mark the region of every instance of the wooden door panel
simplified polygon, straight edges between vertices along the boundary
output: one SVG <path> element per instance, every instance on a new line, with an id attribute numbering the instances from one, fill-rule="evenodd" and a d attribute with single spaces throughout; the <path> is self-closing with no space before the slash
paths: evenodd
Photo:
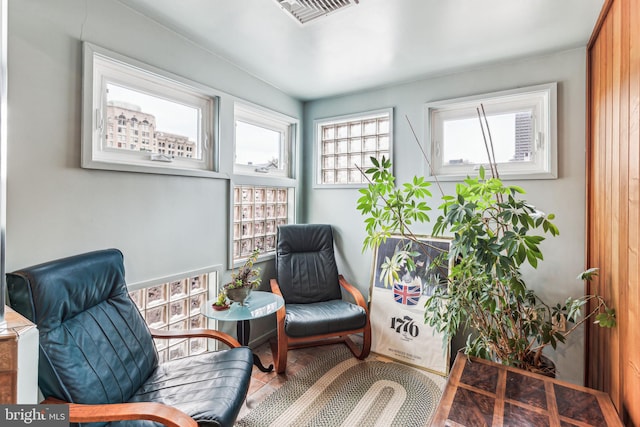
<path id="1" fill-rule="evenodd" d="M 640 0 L 608 0 L 605 4 L 588 47 L 587 103 L 587 265 L 601 267 L 600 277 L 586 291 L 597 292 L 606 297 L 617 310 L 618 327 L 611 331 L 589 325 L 587 332 L 587 359 L 585 376 L 587 385 L 608 392 L 626 424 L 640 426 L 640 360 L 640 286 L 640 33 Z"/>

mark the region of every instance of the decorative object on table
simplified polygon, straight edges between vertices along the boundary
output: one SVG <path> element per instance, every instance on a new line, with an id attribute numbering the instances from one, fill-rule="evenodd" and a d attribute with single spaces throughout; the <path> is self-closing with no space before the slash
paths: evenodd
<path id="1" fill-rule="evenodd" d="M 426 303 L 425 321 L 448 339 L 464 327 L 471 331 L 466 342 L 465 353 L 534 372 L 544 372 L 545 366 L 542 351 L 548 344 L 554 348 L 581 324 L 592 317 L 602 327 L 615 327 L 615 311 L 598 295 L 587 295 L 552 305 L 546 303 L 524 284 L 520 269 L 525 263 L 536 269 L 543 257 L 540 246 L 544 238 L 540 232 L 556 236 L 560 232 L 552 222 L 554 216 L 545 214 L 518 197 L 525 192 L 518 186 L 506 186 L 499 178 L 496 162 L 492 158 L 492 145 L 485 118 L 483 129 L 490 166 L 491 176 L 485 178 L 485 169 L 481 166 L 478 176 L 457 184 L 455 195 L 444 195 L 440 186 L 443 201 L 433 228 L 433 236 L 454 235 L 447 259 L 439 258 L 439 262 L 455 262 L 450 271 L 447 287 L 437 287 Z M 397 185 L 391 171 L 391 161 L 371 158 L 374 166 L 365 171 L 369 184 L 362 192 L 357 208 L 365 215 L 366 233 L 364 248 L 377 248 L 393 234 L 398 234 L 422 248 L 424 244 L 412 231 L 413 224 L 429 222 L 427 198 L 431 197 L 429 190 L 430 183 L 416 176 L 409 182 Z M 398 250 L 383 269 L 384 273 L 399 281 L 401 268 L 415 272 L 414 249 L 405 247 Z M 597 269 L 590 269 L 580 274 L 579 279 L 588 280 L 597 273 Z M 575 323 L 567 330 L 563 328 L 567 321 Z M 586 315 L 582 317 L 582 308 L 587 306 Z"/>
<path id="2" fill-rule="evenodd" d="M 224 285 L 224 291 L 227 297 L 230 301 L 244 305 L 245 300 L 248 298 L 252 290 L 258 288 L 261 282 L 260 273 L 260 268 L 253 268 L 254 263 L 256 262 L 260 252 L 260 249 L 255 249 L 240 268 L 239 268 L 237 272 L 231 274 L 231 282 Z"/>
<path id="3" fill-rule="evenodd" d="M 258 427 L 270 425 L 305 426 L 378 426 L 425 427 L 434 412 L 442 393 L 445 379 L 398 363 L 368 359 L 363 361 L 353 358 L 348 350 L 342 346 L 335 348 L 317 349 L 321 353 L 316 360 L 300 371 L 289 375 L 286 383 L 234 424 L 238 427 Z"/>
<path id="4" fill-rule="evenodd" d="M 286 369 L 288 349 L 341 342 L 348 346 L 354 356 L 362 360 L 369 355 L 371 343 L 371 330 L 367 304 L 359 290 L 339 274 L 334 252 L 333 230 L 331 226 L 326 224 L 291 224 L 277 226 L 276 277 L 270 281 L 272 293 L 282 296 L 286 305 L 277 311 L 277 341 L 271 346 L 275 366 L 278 373 L 284 373 Z M 358 346 L 350 337 L 355 334 L 362 334 L 362 345 Z M 348 299 L 342 299 L 342 291 L 349 295 Z"/>
<path id="5" fill-rule="evenodd" d="M 212 308 L 215 310 L 220 311 L 228 309 L 230 306 L 227 300 L 226 292 L 222 291 L 220 292 L 219 292 L 218 296 L 214 303 L 212 304 Z"/>
<path id="6" fill-rule="evenodd" d="M 424 305 L 428 297 L 432 295 L 438 286 L 447 286 L 447 278 L 449 274 L 449 265 L 445 263 L 435 263 L 434 259 L 439 258 L 448 253 L 451 239 L 431 238 L 424 236 L 417 236 L 426 249 L 423 252 L 418 244 L 395 234 L 379 245 L 374 254 L 374 267 L 370 293 L 370 316 L 372 332 L 372 352 L 442 375 L 447 375 L 449 368 L 449 343 L 443 352 L 442 345 L 445 336 L 423 321 L 424 313 Z M 399 266 L 398 260 L 392 258 L 413 253 L 413 262 L 416 267 L 412 272 L 403 266 L 397 272 L 398 280 L 388 267 L 392 265 Z"/>

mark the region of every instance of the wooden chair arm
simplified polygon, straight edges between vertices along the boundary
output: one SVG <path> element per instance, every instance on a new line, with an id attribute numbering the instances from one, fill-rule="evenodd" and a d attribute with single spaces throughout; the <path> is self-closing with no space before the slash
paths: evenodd
<path id="1" fill-rule="evenodd" d="M 277 279 L 272 279 L 274 278 L 270 279 L 271 292 L 282 297 L 282 294 L 278 284 Z"/>
<path id="2" fill-rule="evenodd" d="M 209 338 L 218 340 L 230 347 L 242 347 L 238 340 L 223 332 L 215 330 L 209 329 L 174 330 L 169 330 L 169 331 L 150 328 L 151 335 L 155 338 L 165 339 L 186 338 Z"/>
<path id="3" fill-rule="evenodd" d="M 198 427 L 197 422 L 183 412 L 170 406 L 159 403 L 151 402 L 122 403 L 116 404 L 77 404 L 69 403 L 53 398 L 49 398 L 42 402 L 44 404 L 67 404 L 69 407 L 69 421 L 73 423 L 81 423 L 115 421 L 144 419 L 161 423 L 169 427 Z"/>
<path id="4" fill-rule="evenodd" d="M 284 327 L 284 320 L 286 313 L 286 304 L 276 312 L 276 318 L 278 327 Z M 282 297 L 282 293 L 280 289 L 278 284 L 277 279 L 271 279 L 270 284 L 272 293 L 281 297 Z"/>
<path id="5" fill-rule="evenodd" d="M 339 282 L 342 287 L 354 298 L 356 303 L 367 311 L 368 311 L 368 307 L 360 291 L 355 287 L 348 282 L 346 280 L 343 275 L 339 275 Z M 271 289 L 272 293 L 282 296 L 278 283 L 276 279 L 271 279 L 270 281 Z"/>
<path id="6" fill-rule="evenodd" d="M 363 296 L 359 290 L 348 282 L 346 280 L 343 275 L 339 275 L 339 282 L 343 289 L 349 293 L 355 300 L 356 304 L 360 306 L 368 313 L 368 308 Z"/>

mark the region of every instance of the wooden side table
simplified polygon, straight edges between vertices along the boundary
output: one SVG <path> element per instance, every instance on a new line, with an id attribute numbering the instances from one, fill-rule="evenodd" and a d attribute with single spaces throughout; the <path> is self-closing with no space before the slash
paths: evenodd
<path id="1" fill-rule="evenodd" d="M 0 404 L 7 404 L 16 403 L 17 397 L 17 336 L 11 331 L 4 330 L 0 332 Z"/>
<path id="2" fill-rule="evenodd" d="M 439 405 L 431 421 L 431 426 L 469 427 L 492 426 L 551 426 L 558 427 L 581 426 L 623 426 L 619 418 L 609 396 L 603 392 L 579 386 L 522 370 L 475 358 L 459 353 L 455 362 Z"/>
<path id="3" fill-rule="evenodd" d="M 33 404 L 37 403 L 38 339 L 38 332 L 35 325 L 9 307 L 5 307 L 5 318 L 6 322 L 0 330 L 0 404 L 28 403 Z"/>

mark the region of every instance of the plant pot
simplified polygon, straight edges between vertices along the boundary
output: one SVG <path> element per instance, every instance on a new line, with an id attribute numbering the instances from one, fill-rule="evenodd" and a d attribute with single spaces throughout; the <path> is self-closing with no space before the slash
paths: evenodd
<path id="1" fill-rule="evenodd" d="M 229 304 L 221 305 L 212 304 L 212 309 L 217 311 L 221 311 L 226 310 L 231 306 Z"/>
<path id="2" fill-rule="evenodd" d="M 538 366 L 534 366 L 533 359 L 535 354 L 531 353 L 530 354 L 526 361 L 528 364 L 527 370 L 534 373 L 546 376 L 552 378 L 556 378 L 556 367 L 554 362 L 544 354 L 540 356 L 540 360 Z"/>
<path id="3" fill-rule="evenodd" d="M 537 373 L 548 377 L 555 378 L 556 376 L 556 367 L 554 362 L 546 356 L 542 355 L 540 361 L 539 371 Z"/>
<path id="4" fill-rule="evenodd" d="M 228 299 L 233 302 L 239 303 L 240 305 L 244 305 L 244 303 L 248 297 L 251 292 L 251 288 L 247 287 L 241 287 L 243 288 L 226 289 L 226 294 Z"/>

